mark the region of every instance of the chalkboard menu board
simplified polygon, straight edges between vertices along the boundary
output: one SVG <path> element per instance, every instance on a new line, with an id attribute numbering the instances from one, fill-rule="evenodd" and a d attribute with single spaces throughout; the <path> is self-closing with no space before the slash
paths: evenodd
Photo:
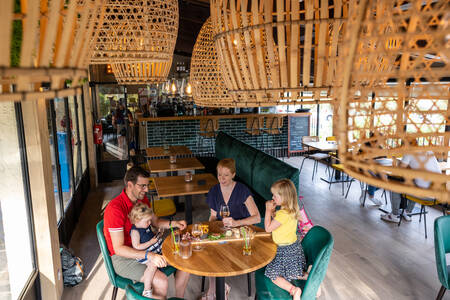
<path id="1" fill-rule="evenodd" d="M 288 152 L 293 153 L 302 151 L 303 149 L 301 141 L 303 136 L 309 136 L 309 116 L 301 115 L 303 116 L 288 116 Z"/>

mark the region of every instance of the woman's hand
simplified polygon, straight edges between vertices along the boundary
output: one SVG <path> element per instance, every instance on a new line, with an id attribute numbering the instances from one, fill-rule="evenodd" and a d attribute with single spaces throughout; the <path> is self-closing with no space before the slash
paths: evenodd
<path id="1" fill-rule="evenodd" d="M 187 224 L 185 220 L 181 220 L 179 221 L 173 221 L 173 227 L 178 227 L 180 230 L 184 230 L 187 226 Z"/>
<path id="2" fill-rule="evenodd" d="M 266 210 L 271 211 L 269 212 L 273 212 L 275 209 L 276 205 L 274 200 L 269 200 L 267 201 L 266 202 Z"/>
<path id="3" fill-rule="evenodd" d="M 238 221 L 233 219 L 232 217 L 225 217 L 227 218 L 223 218 L 223 223 L 225 227 L 234 227 L 239 226 Z"/>

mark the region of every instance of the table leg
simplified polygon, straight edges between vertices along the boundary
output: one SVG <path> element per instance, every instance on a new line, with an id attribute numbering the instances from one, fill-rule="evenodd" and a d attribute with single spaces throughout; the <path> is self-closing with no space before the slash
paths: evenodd
<path id="1" fill-rule="evenodd" d="M 216 277 L 216 300 L 225 300 L 225 278 L 223 277 Z"/>
<path id="2" fill-rule="evenodd" d="M 177 212 L 181 212 L 185 210 L 185 208 L 184 204 L 179 202 L 179 196 L 174 196 L 174 202 L 176 209 Z M 178 176 L 178 171 L 173 171 L 168 173 L 170 174 L 168 175 L 173 176 Z"/>
<path id="3" fill-rule="evenodd" d="M 186 195 L 185 198 L 185 217 L 187 224 L 192 224 L 192 195 Z"/>

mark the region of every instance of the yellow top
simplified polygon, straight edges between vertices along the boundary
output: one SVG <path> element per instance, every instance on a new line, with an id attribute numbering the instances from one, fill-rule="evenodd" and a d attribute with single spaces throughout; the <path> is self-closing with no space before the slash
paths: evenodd
<path id="1" fill-rule="evenodd" d="M 281 225 L 276 229 L 272 232 L 272 237 L 274 242 L 278 245 L 288 245 L 294 243 L 297 239 L 296 231 L 297 229 L 297 221 L 292 214 L 289 214 L 285 209 L 281 209 L 276 212 L 274 219 L 280 223 Z"/>

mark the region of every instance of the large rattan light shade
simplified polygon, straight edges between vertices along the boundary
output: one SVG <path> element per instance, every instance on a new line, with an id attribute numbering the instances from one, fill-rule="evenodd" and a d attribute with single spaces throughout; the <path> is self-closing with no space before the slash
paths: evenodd
<path id="1" fill-rule="evenodd" d="M 95 45 L 91 63 L 110 63 L 119 84 L 138 84 L 163 82 L 167 77 L 171 64 L 178 31 L 178 0 L 107 0 L 103 22 L 99 26 L 99 32 Z"/>
<path id="2" fill-rule="evenodd" d="M 102 0 L 34 1 L 24 1 L 4 0 L 0 12 L 0 83 L 2 87 L 0 91 L 0 101 L 14 101 L 67 96 L 79 92 L 76 87 L 80 79 L 87 76 L 87 67 L 91 54 L 90 39 L 85 36 L 93 36 L 93 20 L 101 17 L 101 10 Z M 38 92 L 43 82 L 50 82 L 51 86 L 50 91 Z M 70 80 L 72 88 L 65 88 Z M 15 89 L 11 88 L 14 83 Z"/>
<path id="3" fill-rule="evenodd" d="M 431 150 L 437 158 L 448 159 L 450 148 L 450 111 L 449 100 L 450 92 L 449 30 L 450 4 L 449 0 L 429 1 L 417 0 L 408 2 L 387 0 L 361 0 L 358 5 L 349 11 L 349 24 L 342 61 L 343 87 L 339 100 L 337 123 L 340 157 L 345 169 L 351 176 L 376 186 L 402 193 L 407 193 L 421 197 L 430 197 L 449 202 L 450 198 L 450 175 L 419 170 L 380 165 L 373 160 L 379 156 L 400 156 L 411 155 L 419 161 L 422 168 L 428 163 L 432 163 L 433 158 L 424 154 Z M 417 178 L 431 182 L 430 188 L 417 186 Z M 398 182 L 400 177 L 405 182 Z"/>
<path id="4" fill-rule="evenodd" d="M 346 0 L 337 0 L 330 6 L 328 0 L 282 1 L 264 0 L 247 1 L 225 0 L 211 0 L 211 16 L 214 27 L 217 52 L 227 87 L 234 100 L 239 101 L 255 97 L 260 107 L 278 104 L 300 104 L 300 101 L 307 102 L 331 101 L 337 61 L 338 47 L 344 28 L 348 4 Z"/>
<path id="5" fill-rule="evenodd" d="M 213 107 L 234 107 L 236 103 L 232 99 L 228 94 L 219 66 L 217 56 L 214 44 L 211 20 L 209 17 L 201 28 L 194 46 L 191 60 L 190 73 L 190 82 L 192 86 L 192 95 L 195 103 L 200 106 Z"/>

